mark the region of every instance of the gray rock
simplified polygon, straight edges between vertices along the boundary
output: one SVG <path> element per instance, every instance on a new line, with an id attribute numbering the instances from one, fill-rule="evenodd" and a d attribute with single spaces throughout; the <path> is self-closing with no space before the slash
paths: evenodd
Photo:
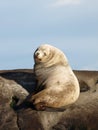
<path id="1" fill-rule="evenodd" d="M 8 80 L 4 78 L 0 77 L 0 96 L 2 100 L 2 97 L 5 101 L 6 99 L 6 102 L 10 104 L 12 102 L 12 98 L 15 97 L 19 100 L 18 103 L 19 104 L 23 102 L 29 94 L 29 92 L 20 85 L 16 83 L 16 82 L 12 80 Z"/>
<path id="2" fill-rule="evenodd" d="M 26 104 L 25 99 L 28 95 L 34 91 L 34 88 L 36 84 L 36 81 L 32 70 L 25 69 L 27 70 L 18 70 L 0 71 L 0 122 L 0 130 L 97 130 L 98 128 L 98 71 L 78 71 L 74 70 L 74 72 L 79 80 L 81 92 L 79 99 L 72 105 L 67 107 L 65 111 L 50 110 L 46 111 L 37 111 L 33 109 L 33 107 Z M 12 108 L 11 103 L 13 103 L 13 97 L 16 97 L 18 100 L 15 105 L 17 105 L 18 101 L 23 102 L 21 101 L 25 101 L 16 109 Z"/>

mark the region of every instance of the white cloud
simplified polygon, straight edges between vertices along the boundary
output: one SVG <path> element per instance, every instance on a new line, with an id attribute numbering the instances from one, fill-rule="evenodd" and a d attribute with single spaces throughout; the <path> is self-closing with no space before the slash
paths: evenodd
<path id="1" fill-rule="evenodd" d="M 80 0 L 57 0 L 50 6 L 55 7 L 60 7 L 68 5 L 79 5 L 80 4 Z"/>

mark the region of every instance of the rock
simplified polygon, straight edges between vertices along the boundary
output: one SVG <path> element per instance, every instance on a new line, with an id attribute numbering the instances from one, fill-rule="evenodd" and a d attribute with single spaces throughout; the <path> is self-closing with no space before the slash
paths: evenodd
<path id="1" fill-rule="evenodd" d="M 12 70 L 0 71 L 0 122 L 0 130 L 97 130 L 98 128 L 98 71 L 78 71 L 74 70 L 74 72 L 79 80 L 81 92 L 79 99 L 72 105 L 68 106 L 65 111 L 57 111 L 53 110 L 45 111 L 37 111 L 32 108 L 32 106 L 30 106 L 24 102 L 18 107 L 13 107 L 15 102 L 15 106 L 17 106 L 18 100 L 23 101 L 28 95 L 34 91 L 34 89 L 36 82 L 33 72 L 33 71 L 28 69 L 24 70 L 20 69 L 22 70 Z"/>
<path id="2" fill-rule="evenodd" d="M 8 80 L 4 78 L 0 77 L 0 91 L 1 89 L 0 94 L 1 99 L 4 98 L 2 99 L 6 100 L 6 102 L 10 104 L 12 100 L 12 98 L 16 97 L 17 99 L 18 101 L 19 99 L 18 104 L 21 104 L 26 98 L 29 94 L 29 92 L 20 85 L 16 83 L 16 82 L 12 80 Z"/>
<path id="3" fill-rule="evenodd" d="M 17 115 L 15 111 L 11 108 L 12 102 L 13 97 L 17 97 L 18 101 L 19 99 L 18 103 L 20 103 L 27 97 L 29 93 L 21 86 L 14 81 L 5 79 L 5 78 L 0 77 L 0 130 L 18 130 L 17 121 Z"/>

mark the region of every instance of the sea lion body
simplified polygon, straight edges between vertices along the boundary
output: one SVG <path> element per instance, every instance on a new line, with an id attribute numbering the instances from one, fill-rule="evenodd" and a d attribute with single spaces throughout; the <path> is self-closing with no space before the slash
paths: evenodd
<path id="1" fill-rule="evenodd" d="M 73 103 L 78 99 L 80 90 L 79 89 L 79 84 L 77 79 L 68 63 L 68 61 L 66 57 L 62 51 L 50 45 L 44 44 L 46 45 L 42 45 L 35 51 L 34 56 L 35 63 L 34 67 L 34 71 L 36 78 L 38 82 L 36 89 L 36 94 L 32 95 L 29 101 L 33 103 L 33 104 L 37 110 L 44 110 L 47 108 L 60 108 L 65 107 Z"/>

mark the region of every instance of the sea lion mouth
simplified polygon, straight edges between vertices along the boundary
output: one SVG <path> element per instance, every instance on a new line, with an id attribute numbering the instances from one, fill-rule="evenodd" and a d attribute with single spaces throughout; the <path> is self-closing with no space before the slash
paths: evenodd
<path id="1" fill-rule="evenodd" d="M 35 57 L 35 60 L 38 61 L 42 61 L 42 59 L 37 57 Z"/>

